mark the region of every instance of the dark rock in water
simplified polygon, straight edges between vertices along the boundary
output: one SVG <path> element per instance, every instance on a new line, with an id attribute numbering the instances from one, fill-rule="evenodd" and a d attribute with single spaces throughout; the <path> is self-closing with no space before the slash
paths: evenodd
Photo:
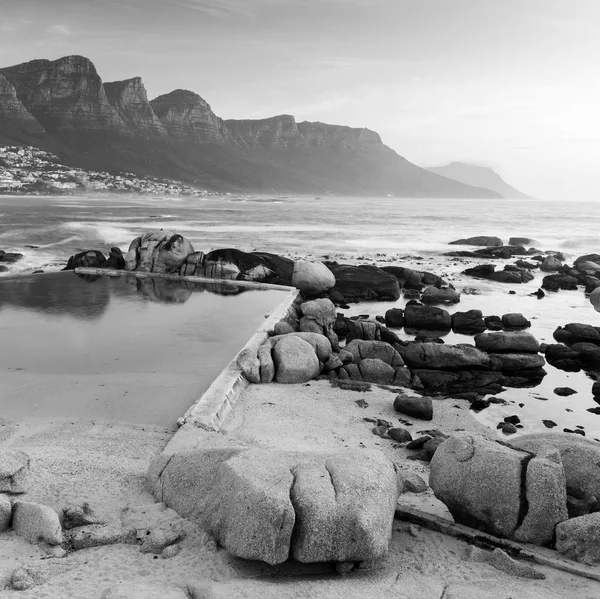
<path id="1" fill-rule="evenodd" d="M 596 366 L 600 365 L 600 346 L 593 343 L 581 342 L 577 342 L 570 346 L 571 349 L 579 353 L 579 357 L 583 364 L 591 366 Z"/>
<path id="2" fill-rule="evenodd" d="M 566 397 L 577 393 L 578 392 L 573 389 L 568 387 L 558 387 L 554 389 L 554 393 L 559 396 L 564 397 Z"/>
<path id="3" fill-rule="evenodd" d="M 541 288 L 536 291 L 528 295 L 537 297 L 538 299 L 542 299 L 545 297 L 545 293 Z"/>
<path id="4" fill-rule="evenodd" d="M 539 265 L 528 262 L 520 259 L 516 261 L 515 265 L 519 268 L 523 269 L 532 270 L 540 267 L 539 266 Z"/>
<path id="5" fill-rule="evenodd" d="M 88 250 L 76 254 L 70 257 L 66 266 L 63 270 L 73 270 L 80 267 L 99 268 L 104 268 L 107 261 L 103 253 L 97 250 Z"/>
<path id="6" fill-rule="evenodd" d="M 441 370 L 466 369 L 486 369 L 490 367 L 490 358 L 488 354 L 468 345 L 451 345 L 431 343 L 417 343 L 413 342 L 399 348 L 399 353 L 410 368 L 416 368 Z"/>
<path id="7" fill-rule="evenodd" d="M 397 308 L 393 308 L 386 311 L 385 316 L 385 322 L 388 327 L 398 328 L 402 328 L 404 325 L 404 310 Z"/>
<path id="8" fill-rule="evenodd" d="M 546 428 L 553 428 L 557 426 L 557 425 L 554 421 L 545 419 L 541 421 L 542 422 Z"/>
<path id="9" fill-rule="evenodd" d="M 505 329 L 523 329 L 531 327 L 531 322 L 525 318 L 522 314 L 518 313 L 510 313 L 502 316 L 502 321 L 504 325 Z"/>
<path id="10" fill-rule="evenodd" d="M 421 295 L 421 301 L 428 304 L 441 303 L 456 303 L 460 302 L 460 294 L 452 287 L 447 287 L 427 286 Z"/>
<path id="11" fill-rule="evenodd" d="M 125 259 L 120 248 L 116 247 L 110 247 L 109 257 L 104 265 L 104 268 L 114 269 L 121 270 L 125 268 Z"/>
<path id="12" fill-rule="evenodd" d="M 554 331 L 553 336 L 555 340 L 564 343 L 588 342 L 593 343 L 600 344 L 600 327 L 595 327 L 591 325 L 580 323 L 569 323 L 563 327 L 559 327 Z"/>
<path id="13" fill-rule="evenodd" d="M 563 432 L 567 433 L 576 434 L 582 436 L 586 436 L 584 431 L 583 431 L 579 429 L 571 429 L 565 428 L 564 427 Z"/>
<path id="14" fill-rule="evenodd" d="M 338 291 L 331 291 L 329 294 L 329 299 L 337 306 L 342 306 L 346 304 L 347 304 L 347 302 L 344 296 Z"/>
<path id="15" fill-rule="evenodd" d="M 433 405 L 431 397 L 421 396 L 415 397 L 404 395 L 398 395 L 394 401 L 394 410 L 403 414 L 424 420 L 432 420 L 433 416 Z"/>
<path id="16" fill-rule="evenodd" d="M 530 353 L 538 353 L 540 350 L 540 345 L 537 339 L 531 333 L 524 331 L 500 331 L 490 333 L 480 334 L 475 337 L 475 344 L 477 348 L 483 351 L 496 354 L 501 353 L 511 353 L 515 354 Z"/>
<path id="17" fill-rule="evenodd" d="M 472 370 L 454 371 L 419 369 L 413 369 L 413 389 L 421 388 L 425 390 L 446 393 L 453 393 L 477 390 L 483 394 L 488 393 L 498 393 L 503 390 L 502 386 L 508 381 L 507 377 L 499 371 L 482 371 Z"/>
<path id="18" fill-rule="evenodd" d="M 442 278 L 435 274 L 423 271 L 419 271 L 408 268 L 393 266 L 384 266 L 380 269 L 396 277 L 401 287 L 409 289 L 422 289 L 423 286 L 428 285 L 442 286 L 446 284 Z"/>
<path id="19" fill-rule="evenodd" d="M 457 333 L 472 335 L 485 331 L 487 327 L 481 311 L 477 310 L 470 310 L 466 312 L 457 312 L 452 315 L 452 330 Z"/>
<path id="20" fill-rule="evenodd" d="M 520 269 L 516 267 L 510 267 L 508 266 L 502 271 L 495 272 L 496 265 L 479 265 L 472 268 L 467 269 L 462 273 L 470 276 L 506 283 L 520 284 L 529 282 L 535 278 L 527 269 Z"/>
<path id="21" fill-rule="evenodd" d="M 536 247 L 541 245 L 537 240 L 526 237 L 511 237 L 509 240 L 508 245 L 513 246 L 532 247 Z"/>
<path id="22" fill-rule="evenodd" d="M 443 344 L 445 343 L 443 339 L 439 337 L 438 338 L 434 332 L 429 333 L 425 332 L 421 332 L 415 336 L 414 341 L 421 343 L 434 343 Z"/>
<path id="23" fill-rule="evenodd" d="M 333 290 L 339 292 L 348 301 L 358 301 L 362 300 L 377 301 L 396 301 L 400 296 L 400 287 L 396 277 L 375 266 L 365 265 L 356 266 L 350 265 L 341 265 L 335 262 L 324 262 L 334 275 L 336 279 L 336 284 Z"/>
<path id="24" fill-rule="evenodd" d="M 551 291 L 555 291 L 559 289 L 568 290 L 576 290 L 577 288 L 578 280 L 572 276 L 564 274 L 555 274 L 551 275 L 548 275 L 543 278 L 542 284 L 542 288 Z"/>
<path id="25" fill-rule="evenodd" d="M 595 381 L 592 386 L 592 394 L 596 397 L 600 396 L 600 381 Z"/>
<path id="26" fill-rule="evenodd" d="M 518 431 L 517 427 L 513 424 L 509 423 L 504 423 L 502 427 L 501 428 L 503 434 L 508 435 L 514 434 Z"/>
<path id="27" fill-rule="evenodd" d="M 495 331 L 500 331 L 504 330 L 504 325 L 500 316 L 492 315 L 485 317 L 485 323 L 488 330 Z"/>
<path id="28" fill-rule="evenodd" d="M 451 316 L 446 310 L 435 307 L 415 304 L 407 305 L 404 311 L 405 328 L 420 330 L 449 331 L 452 326 Z"/>
<path id="29" fill-rule="evenodd" d="M 585 293 L 589 294 L 590 293 L 591 293 L 600 286 L 600 279 L 594 276 L 586 276 L 585 279 Z"/>
<path id="30" fill-rule="evenodd" d="M 395 428 L 391 428 L 387 431 L 390 438 L 395 441 L 399 443 L 406 443 L 412 441 L 412 436 L 410 432 L 406 429 L 401 427 L 397 427 Z"/>
<path id="31" fill-rule="evenodd" d="M 556 272 L 560 271 L 563 267 L 562 262 L 554 256 L 547 256 L 542 262 L 540 266 L 540 270 L 544 272 Z"/>
<path id="32" fill-rule="evenodd" d="M 0 272 L 8 272 L 8 267 L 1 265 L 0 266 Z"/>
<path id="33" fill-rule="evenodd" d="M 23 254 L 19 253 L 11 253 L 0 250 L 0 262 L 5 262 L 3 263 L 11 264 L 16 262 L 23 258 Z"/>
<path id="34" fill-rule="evenodd" d="M 497 237 L 487 236 L 475 236 L 469 238 L 461 239 L 450 242 L 449 241 L 449 245 L 468 245 L 492 247 L 499 247 L 503 245 L 503 243 L 501 239 Z"/>
<path id="35" fill-rule="evenodd" d="M 595 253 L 591 254 L 583 255 L 577 258 L 574 263 L 575 268 L 578 268 L 581 263 L 588 262 L 592 262 L 600 264 L 600 254 L 596 254 Z"/>
<path id="36" fill-rule="evenodd" d="M 482 411 L 490 406 L 490 401 L 486 399 L 477 399 L 473 401 L 472 401 L 470 405 L 470 407 L 473 411 L 478 412 Z"/>
<path id="37" fill-rule="evenodd" d="M 523 247 L 517 246 L 504 246 L 500 247 L 487 247 L 479 250 L 469 251 L 456 251 L 446 252 L 444 256 L 459 257 L 483 258 L 500 259 L 509 259 L 516 255 L 526 255 L 529 253 Z"/>
<path id="38" fill-rule="evenodd" d="M 504 422 L 510 423 L 515 425 L 520 423 L 520 418 L 516 415 L 513 415 L 509 416 L 503 418 Z"/>
<path id="39" fill-rule="evenodd" d="M 545 353 L 545 357 L 548 363 L 558 369 L 568 372 L 579 372 L 581 368 L 580 352 L 576 351 L 561 344 L 550 344 L 546 346 Z"/>

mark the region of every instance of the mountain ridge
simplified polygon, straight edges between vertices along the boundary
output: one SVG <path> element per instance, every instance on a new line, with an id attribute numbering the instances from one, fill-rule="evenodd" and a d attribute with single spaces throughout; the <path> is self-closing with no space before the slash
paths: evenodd
<path id="1" fill-rule="evenodd" d="M 298 123 L 293 115 L 279 115 L 265 119 L 221 119 L 200 95 L 180 88 L 149 101 L 142 79 L 138 77 L 104 83 L 90 59 L 77 55 L 63 57 L 54 61 L 39 59 L 0 69 L 0 140 L 33 145 L 51 151 L 73 166 L 111 171 L 128 171 L 141 175 L 167 177 L 215 190 L 255 192 L 332 193 L 354 195 L 385 195 L 431 197 L 461 197 L 496 199 L 502 196 L 496 192 L 457 182 L 414 165 L 383 144 L 379 134 L 368 129 L 303 121 Z"/>

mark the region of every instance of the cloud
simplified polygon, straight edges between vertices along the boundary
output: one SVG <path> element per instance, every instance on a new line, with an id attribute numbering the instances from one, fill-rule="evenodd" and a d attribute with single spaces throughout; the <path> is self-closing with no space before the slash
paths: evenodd
<path id="1" fill-rule="evenodd" d="M 46 28 L 45 33 L 51 35 L 64 37 L 68 37 L 72 36 L 72 32 L 68 25 L 62 24 L 54 24 Z"/>

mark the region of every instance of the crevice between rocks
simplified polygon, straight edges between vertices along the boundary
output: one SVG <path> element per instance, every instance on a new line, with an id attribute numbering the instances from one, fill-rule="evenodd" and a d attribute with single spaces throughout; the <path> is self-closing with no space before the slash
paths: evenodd
<path id="1" fill-rule="evenodd" d="M 529 504 L 527 496 L 527 472 L 529 463 L 536 455 L 528 453 L 523 458 L 521 464 L 521 482 L 520 505 L 517 525 L 513 534 L 514 534 L 520 529 L 529 510 Z"/>
<path id="2" fill-rule="evenodd" d="M 299 516 L 298 511 L 296 505 L 294 501 L 294 489 L 296 482 L 296 467 L 290 468 L 290 472 L 293 478 L 289 488 L 289 499 L 294 511 L 294 525 L 290 537 L 290 542 L 288 550 L 288 558 L 291 559 L 293 558 L 293 548 L 295 544 L 298 537 L 299 523 Z M 283 527 L 283 521 L 282 524 Z"/>

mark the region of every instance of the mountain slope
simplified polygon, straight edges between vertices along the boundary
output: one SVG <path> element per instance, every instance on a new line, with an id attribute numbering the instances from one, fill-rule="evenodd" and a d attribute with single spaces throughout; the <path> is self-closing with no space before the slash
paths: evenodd
<path id="1" fill-rule="evenodd" d="M 477 165 L 458 162 L 452 162 L 446 165 L 435 167 L 426 167 L 429 171 L 465 184 L 474 186 L 483 187 L 495 191 L 505 198 L 510 199 L 529 199 L 530 197 L 507 183 L 491 168 Z"/>
<path id="2" fill-rule="evenodd" d="M 257 120 L 224 120 L 215 114 L 209 104 L 195 92 L 179 89 L 149 101 L 140 77 L 105 84 L 90 59 L 80 56 L 67 56 L 54 61 L 36 60 L 0 69 L 0 141 L 31 144 L 56 153 L 64 163 L 88 169 L 172 178 L 213 190 L 254 192 L 333 193 L 355 195 L 383 195 L 433 197 L 499 198 L 499 193 L 449 179 L 416 166 L 383 144 L 378 134 L 367 129 L 308 122 L 297 123 L 292 115 L 283 115 Z"/>

